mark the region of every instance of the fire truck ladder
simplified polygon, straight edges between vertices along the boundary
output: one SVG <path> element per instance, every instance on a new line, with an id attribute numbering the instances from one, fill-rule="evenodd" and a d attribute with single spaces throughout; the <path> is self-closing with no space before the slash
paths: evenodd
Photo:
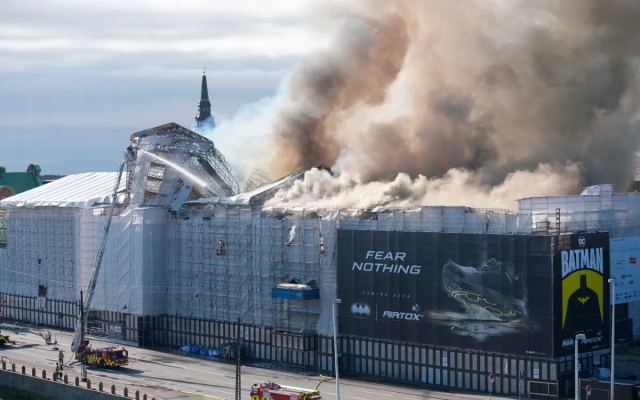
<path id="1" fill-rule="evenodd" d="M 81 305 L 83 312 L 77 322 L 71 346 L 71 350 L 74 354 L 78 352 L 81 344 L 84 340 L 84 330 L 87 320 L 88 311 L 94 296 L 97 279 L 104 255 L 107 239 L 114 211 L 118 197 L 118 191 L 125 166 L 134 161 L 136 157 L 136 149 L 130 146 L 125 153 L 125 157 L 119 167 L 118 174 L 112 195 L 109 211 L 98 250 L 86 293 L 86 297 Z M 83 379 L 86 375 L 86 369 L 83 368 Z M 87 365 L 83 360 L 83 367 Z"/>

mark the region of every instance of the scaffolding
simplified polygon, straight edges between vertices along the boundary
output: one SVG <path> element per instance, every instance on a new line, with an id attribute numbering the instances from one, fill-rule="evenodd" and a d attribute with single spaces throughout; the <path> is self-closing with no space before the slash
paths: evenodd
<path id="1" fill-rule="evenodd" d="M 221 152 L 215 146 L 213 142 L 175 123 L 169 123 L 135 133 L 131 136 L 132 143 L 136 143 L 139 148 L 164 157 L 168 155 L 181 155 L 185 158 L 179 163 L 200 177 L 206 180 L 209 185 L 218 196 L 232 196 L 238 194 L 240 190 L 239 184 L 233 174 L 232 169 Z M 207 189 L 194 198 L 205 197 L 210 197 L 212 193 Z"/>
<path id="2" fill-rule="evenodd" d="M 7 227 L 6 220 L 6 211 L 2 209 L 0 209 L 0 249 L 6 246 L 6 225 Z"/>
<path id="3" fill-rule="evenodd" d="M 571 196 L 558 196 L 529 198 L 519 200 L 519 211 L 517 217 L 518 234 L 555 234 L 559 233 L 608 231 L 612 237 L 627 237 L 640 235 L 640 193 L 612 193 L 610 185 L 600 185 L 585 189 L 581 195 Z"/>
<path id="4" fill-rule="evenodd" d="M 200 320 L 237 322 L 268 328 L 276 332 L 315 332 L 321 335 L 331 335 L 333 331 L 332 302 L 336 295 L 336 239 L 338 229 L 419 232 L 433 232 L 514 235 L 548 235 L 567 232 L 610 231 L 612 237 L 640 236 L 640 193 L 613 194 L 608 186 L 587 188 L 582 195 L 520 199 L 518 213 L 497 209 L 478 209 L 466 207 L 350 208 L 331 207 L 323 208 L 271 208 L 246 204 L 236 205 L 216 201 L 188 202 L 175 209 L 173 199 L 166 205 L 140 203 L 142 193 L 171 194 L 183 191 L 179 179 L 165 168 L 152 173 L 153 164 L 147 160 L 130 168 L 137 174 L 127 186 L 133 191 L 131 207 L 117 207 L 105 252 L 104 266 L 99 275 L 92 310 L 141 317 L 167 314 Z M 35 199 L 33 205 L 21 203 L 20 195 L 2 201 L 6 224 L 6 248 L 0 248 L 0 293 L 35 297 L 44 310 L 47 300 L 76 301 L 81 287 L 86 285 L 105 219 L 105 196 L 95 189 L 87 198 L 67 198 L 58 205 L 50 198 Z M 317 289 L 317 297 L 298 299 L 275 296 L 274 289 L 291 284 Z M 61 180 L 35 190 L 52 190 L 50 194 L 66 193 Z M 190 156 L 175 151 L 164 156 L 184 165 Z M 107 193 L 113 186 L 113 176 L 100 177 Z M 158 186 L 147 177 L 161 174 L 162 178 Z M 77 188 L 76 177 L 70 176 L 70 187 Z M 174 140 L 156 135 L 154 140 Z"/>
<path id="5" fill-rule="evenodd" d="M 254 169 L 245 182 L 243 189 L 243 193 L 249 192 L 268 184 L 271 183 L 271 179 L 267 173 L 259 169 Z"/>
<path id="6" fill-rule="evenodd" d="M 0 270 L 0 292 L 33 296 L 39 297 L 39 307 L 44 309 L 47 297 L 63 300 L 74 300 L 73 289 L 77 284 L 76 270 L 77 262 L 76 254 L 77 224 L 78 215 L 77 210 L 52 207 L 44 207 L 35 210 L 23 209 L 6 209 L 7 228 L 6 233 L 6 249 L 2 249 L 4 262 Z"/>

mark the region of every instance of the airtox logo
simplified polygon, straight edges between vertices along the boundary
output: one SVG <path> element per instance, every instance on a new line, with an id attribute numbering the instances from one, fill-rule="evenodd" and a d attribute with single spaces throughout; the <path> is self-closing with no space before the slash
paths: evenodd
<path id="1" fill-rule="evenodd" d="M 368 304 L 367 304 L 359 302 L 352 304 L 351 308 L 352 314 L 358 318 L 365 318 L 369 317 L 371 313 L 371 309 Z"/>
<path id="2" fill-rule="evenodd" d="M 586 244 L 586 240 L 584 236 L 580 236 L 578 240 L 578 243 L 580 247 L 585 247 Z"/>

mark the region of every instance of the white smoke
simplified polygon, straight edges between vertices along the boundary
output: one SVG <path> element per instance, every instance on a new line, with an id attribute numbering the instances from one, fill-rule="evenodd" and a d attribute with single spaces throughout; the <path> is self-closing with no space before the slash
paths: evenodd
<path id="1" fill-rule="evenodd" d="M 212 128 L 208 126 L 198 127 L 194 125 L 191 129 L 196 132 L 212 140 L 232 167 L 237 178 L 241 181 L 249 177 L 252 171 L 257 168 L 263 168 L 271 162 L 272 156 L 270 151 L 273 128 L 278 110 L 282 109 L 287 101 L 285 94 L 287 79 L 285 78 L 274 96 L 264 98 L 254 103 L 245 104 L 230 118 L 223 116 L 215 116 L 217 126 Z"/>
<path id="2" fill-rule="evenodd" d="M 291 244 L 295 238 L 297 228 L 295 224 L 291 229 L 290 232 L 289 237 L 285 244 L 287 245 L 287 246 Z"/>
<path id="3" fill-rule="evenodd" d="M 333 177 L 327 171 L 314 168 L 305 173 L 304 179 L 295 182 L 291 188 L 277 193 L 266 205 L 274 207 L 292 205 L 319 206 L 372 207 L 379 205 L 393 207 L 408 207 L 418 205 L 441 205 L 517 209 L 516 199 L 526 197 L 567 194 L 567 182 L 579 179 L 580 169 L 578 165 L 558 166 L 543 164 L 533 171 L 516 171 L 509 174 L 502 184 L 495 186 L 482 183 L 482 175 L 463 169 L 451 169 L 443 177 L 430 179 L 420 176 L 413 181 L 407 174 L 401 173 L 391 182 L 375 182 L 363 183 L 359 175 L 352 175 L 346 171 Z"/>

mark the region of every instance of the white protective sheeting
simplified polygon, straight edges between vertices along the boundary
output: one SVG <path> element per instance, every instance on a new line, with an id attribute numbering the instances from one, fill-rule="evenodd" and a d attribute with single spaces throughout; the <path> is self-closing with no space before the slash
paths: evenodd
<path id="1" fill-rule="evenodd" d="M 583 195 L 573 196 L 560 196 L 528 198 L 519 200 L 518 223 L 518 234 L 529 234 L 533 232 L 546 233 L 557 232 L 556 219 L 559 216 L 560 232 L 582 232 L 609 231 L 612 237 L 640 236 L 640 193 L 628 193 L 612 194 L 610 185 L 600 185 L 586 188 Z"/>
<path id="2" fill-rule="evenodd" d="M 245 205 L 249 204 L 252 198 L 267 191 L 272 190 L 281 186 L 285 187 L 290 184 L 302 175 L 291 175 L 286 177 L 257 188 L 251 191 L 240 194 L 232 197 L 226 198 L 219 200 L 213 200 L 230 204 L 237 205 Z"/>
<path id="3" fill-rule="evenodd" d="M 223 205 L 209 205 L 203 208 L 180 210 L 170 224 L 168 237 L 175 245 L 169 245 L 168 271 L 169 313 L 207 319 L 235 321 L 239 318 L 245 323 L 273 327 L 277 330 L 296 331 L 311 329 L 326 335 L 332 334 L 332 303 L 336 296 L 336 228 L 417 231 L 496 233 L 514 232 L 516 228 L 516 216 L 505 211 L 493 210 L 476 210 L 463 207 L 427 207 L 402 210 L 381 208 L 377 212 L 357 210 L 329 210 L 294 208 L 282 210 Z M 293 279 L 304 284 L 314 280 L 320 289 L 320 300 L 297 301 L 271 298 L 271 289 Z"/>
<path id="4" fill-rule="evenodd" d="M 0 208 L 7 208 L 62 207 L 80 208 L 89 207 L 98 204 L 110 204 L 113 190 L 118 174 L 114 172 L 104 172 L 100 173 L 84 173 L 71 175 L 0 201 Z M 123 191 L 126 186 L 126 176 L 123 176 L 119 190 Z M 123 194 L 119 202 L 124 198 Z"/>
<path id="5" fill-rule="evenodd" d="M 310 218 L 302 216 L 281 218 L 261 215 L 261 210 L 237 207 L 210 206 L 203 210 L 182 210 L 172 222 L 174 244 L 168 246 L 171 250 L 168 261 L 169 313 L 211 319 L 235 321 L 240 317 L 243 322 L 287 330 L 316 329 L 321 306 L 320 300 L 292 301 L 271 298 L 271 289 L 282 283 L 295 279 L 305 284 L 313 280 L 322 285 L 324 270 L 332 275 L 332 250 L 321 255 L 321 221 L 317 216 Z"/>
<path id="6" fill-rule="evenodd" d="M 0 250 L 3 254 L 0 258 L 0 292 L 28 296 L 39 296 L 39 286 L 46 289 L 46 298 L 68 301 L 76 300 L 80 291 L 75 270 L 77 265 L 78 210 L 66 208 L 40 208 L 35 210 L 29 209 L 12 209 L 8 210 L 7 248 Z"/>
<path id="7" fill-rule="evenodd" d="M 640 301 L 640 237 L 634 236 L 635 237 L 614 238 L 610 240 L 610 254 L 611 278 L 616 280 L 615 300 L 616 304 L 630 303 Z"/>
<path id="8" fill-rule="evenodd" d="M 162 208 L 143 207 L 113 218 L 107 242 L 102 266 L 98 276 L 95 294 L 91 307 L 95 310 L 113 311 L 136 315 L 158 315 L 166 312 L 166 234 L 167 210 Z M 80 269 L 82 286 L 87 287 L 95 260 L 106 217 L 104 208 L 83 209 L 80 220 L 82 235 L 80 242 Z"/>

